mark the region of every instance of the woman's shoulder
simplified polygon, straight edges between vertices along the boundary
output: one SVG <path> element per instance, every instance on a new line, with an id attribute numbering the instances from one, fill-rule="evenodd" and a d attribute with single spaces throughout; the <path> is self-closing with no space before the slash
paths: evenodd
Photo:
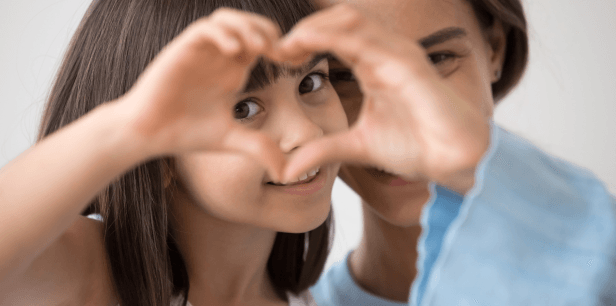
<path id="1" fill-rule="evenodd" d="M 114 292 L 108 261 L 104 246 L 102 222 L 79 216 L 67 230 L 36 258 L 21 276 L 16 279 L 12 286 L 2 298 L 0 305 L 53 305 L 61 303 L 107 305 L 113 300 Z"/>

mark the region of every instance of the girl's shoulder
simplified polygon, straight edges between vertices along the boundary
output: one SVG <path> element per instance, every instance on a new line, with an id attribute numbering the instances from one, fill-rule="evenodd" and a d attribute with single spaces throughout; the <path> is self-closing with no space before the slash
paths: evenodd
<path id="1" fill-rule="evenodd" d="M 317 306 L 317 305 L 308 289 L 304 291 L 300 293 L 301 294 L 296 295 L 290 292 L 287 292 L 288 302 L 289 300 L 289 306 Z M 180 301 L 182 300 L 178 298 L 171 303 L 172 306 L 181 305 Z M 187 306 L 193 306 L 189 303 L 187 303 Z"/>
<path id="2" fill-rule="evenodd" d="M 104 305 L 112 305 L 115 296 L 108 260 L 104 246 L 102 222 L 79 216 L 68 229 L 35 259 L 21 276 L 15 279 L 11 287 L 2 298 L 2 305 L 53 305 L 60 304 L 83 305 L 87 304 Z"/>
<path id="3" fill-rule="evenodd" d="M 289 306 L 317 306 L 317 305 L 311 294 L 309 290 L 306 290 L 297 295 L 293 294 L 294 293 L 287 292 L 287 296 L 289 301 Z"/>

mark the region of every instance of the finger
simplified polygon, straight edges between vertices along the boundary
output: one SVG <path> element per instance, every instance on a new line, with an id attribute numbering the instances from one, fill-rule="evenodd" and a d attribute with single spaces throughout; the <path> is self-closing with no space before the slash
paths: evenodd
<path id="1" fill-rule="evenodd" d="M 286 162 L 286 158 L 280 149 L 273 140 L 262 133 L 241 127 L 237 127 L 230 130 L 225 136 L 223 142 L 222 149 L 243 153 L 247 155 L 264 166 L 273 180 L 277 181 L 281 181 L 282 176 L 282 172 Z"/>
<path id="2" fill-rule="evenodd" d="M 226 10 L 218 12 L 211 18 L 213 22 L 224 27 L 229 31 L 232 32 L 241 40 L 246 52 L 253 54 L 261 54 L 269 51 L 277 38 L 272 36 L 271 32 L 272 32 L 271 26 L 267 26 L 267 20 L 263 20 L 260 16 L 241 12 Z"/>
<path id="3" fill-rule="evenodd" d="M 370 161 L 359 138 L 355 136 L 354 131 L 350 131 L 325 137 L 314 141 L 298 149 L 298 150 L 288 162 L 283 177 L 284 181 L 289 181 L 305 172 L 318 166 L 339 162 L 343 162 L 363 164 L 370 163 Z"/>
<path id="4" fill-rule="evenodd" d="M 363 15 L 349 5 L 342 3 L 323 10 L 322 10 L 303 19 L 295 25 L 292 31 L 299 30 L 304 28 L 313 29 L 320 29 L 325 28 L 334 29 L 342 31 L 347 31 L 362 24 L 363 20 Z"/>
<path id="5" fill-rule="evenodd" d="M 226 29 L 207 20 L 203 20 L 197 24 L 195 24 L 191 32 L 196 36 L 197 40 L 196 45 L 202 48 L 213 45 L 218 49 L 220 53 L 226 56 L 233 56 L 241 51 L 242 45 L 238 37 Z"/>
<path id="6" fill-rule="evenodd" d="M 364 36 L 370 32 L 370 28 L 364 25 L 367 21 L 364 16 L 350 6 L 345 4 L 341 4 L 326 10 L 319 12 L 308 17 L 299 22 L 283 40 L 279 46 L 282 52 L 286 53 L 287 56 L 293 57 L 295 52 L 302 52 L 303 50 L 313 52 L 332 51 L 336 52 L 342 50 L 337 50 L 332 43 L 336 42 L 340 39 L 348 38 L 350 36 L 356 36 L 358 33 Z M 348 42 L 338 44 L 349 47 Z M 311 43 L 320 43 L 316 45 L 310 44 Z M 307 49 L 311 46 L 314 48 Z M 326 39 L 326 41 L 321 40 Z"/>
<path id="7" fill-rule="evenodd" d="M 245 22 L 250 23 L 250 26 L 257 28 L 265 34 L 269 38 L 274 41 L 280 38 L 281 34 L 281 29 L 275 22 L 268 18 L 264 16 L 251 12 L 242 11 L 223 8 L 218 10 L 217 17 L 215 16 L 213 17 L 218 18 L 222 17 L 222 19 L 233 20 L 237 21 L 238 23 Z"/>
<path id="8" fill-rule="evenodd" d="M 361 61 L 361 56 L 372 50 L 372 45 L 359 33 L 342 33 L 329 29 L 317 30 L 319 29 L 306 29 L 300 31 L 294 32 L 283 40 L 278 46 L 276 51 L 279 58 L 293 60 L 304 57 L 309 54 L 324 52 L 330 52 L 335 54 L 337 58 L 347 65 L 352 66 L 356 65 Z"/>

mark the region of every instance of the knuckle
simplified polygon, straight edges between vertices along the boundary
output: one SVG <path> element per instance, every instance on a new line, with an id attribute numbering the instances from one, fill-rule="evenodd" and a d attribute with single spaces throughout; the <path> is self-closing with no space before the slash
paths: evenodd
<path id="1" fill-rule="evenodd" d="M 347 25 L 348 26 L 356 26 L 362 24 L 364 21 L 364 15 L 354 8 L 347 4 L 344 4 L 342 8 L 341 16 Z"/>
<path id="2" fill-rule="evenodd" d="M 217 20 L 231 18 L 237 15 L 238 13 L 237 11 L 229 8 L 222 7 L 215 10 L 211 15 L 211 16 L 213 20 Z"/>

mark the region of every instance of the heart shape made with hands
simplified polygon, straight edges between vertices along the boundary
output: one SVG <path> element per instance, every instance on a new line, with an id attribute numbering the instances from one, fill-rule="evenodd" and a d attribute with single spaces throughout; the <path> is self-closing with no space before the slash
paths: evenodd
<path id="1" fill-rule="evenodd" d="M 445 183 L 460 173 L 471 173 L 487 149 L 489 140 L 489 121 L 477 106 L 462 99 L 445 84 L 428 59 L 424 50 L 416 43 L 394 33 L 347 5 L 337 5 L 304 18 L 282 39 L 272 22 L 252 14 L 220 10 L 211 16 L 192 25 L 163 50 L 146 70 L 124 100 L 136 118 L 134 122 L 141 134 L 152 135 L 147 142 L 152 144 L 152 155 L 172 154 L 197 150 L 220 150 L 246 153 L 264 165 L 273 180 L 287 182 L 316 166 L 339 162 L 369 165 L 409 178 L 420 178 Z M 235 103 L 233 94 L 248 77 L 250 66 L 259 55 L 276 62 L 299 66 L 316 53 L 333 53 L 355 76 L 363 97 L 344 108 L 348 111 L 360 109 L 359 113 L 348 117 L 358 117 L 349 130 L 314 140 L 297 149 L 288 161 L 276 143 L 262 133 L 245 128 L 221 113 L 228 113 L 228 103 Z"/>
<path id="2" fill-rule="evenodd" d="M 477 106 L 461 99 L 452 89 L 445 85 L 437 71 L 429 61 L 424 49 L 418 44 L 392 32 L 347 5 L 339 5 L 310 16 L 298 23 L 289 34 L 282 38 L 272 56 L 272 60 L 294 64 L 302 63 L 313 54 L 321 52 L 332 52 L 342 63 L 353 71 L 363 97 L 350 102 L 358 105 L 344 105 L 350 118 L 357 118 L 349 130 L 317 139 L 300 147 L 284 167 L 282 178 L 287 181 L 316 166 L 337 162 L 371 165 L 409 179 L 420 178 L 447 184 L 454 180 L 470 176 L 489 146 L 489 121 Z M 465 186 L 455 188 L 463 190 Z"/>

